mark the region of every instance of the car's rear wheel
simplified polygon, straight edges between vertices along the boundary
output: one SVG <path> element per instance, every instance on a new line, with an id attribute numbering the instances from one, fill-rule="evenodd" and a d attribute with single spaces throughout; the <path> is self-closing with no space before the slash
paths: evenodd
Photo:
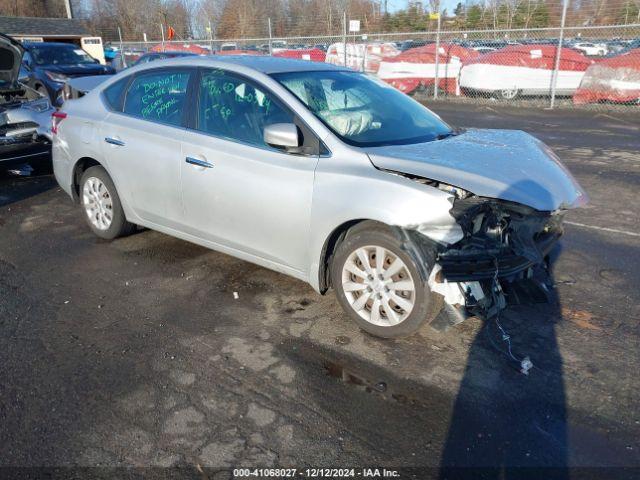
<path id="1" fill-rule="evenodd" d="M 110 240 L 133 232 L 136 226 L 127 221 L 114 184 L 105 169 L 100 166 L 95 166 L 88 169 L 83 173 L 80 184 L 80 203 L 89 227 L 99 237 Z"/>
<path id="2" fill-rule="evenodd" d="M 509 89 L 503 89 L 497 92 L 499 98 L 503 100 L 512 100 L 516 99 L 519 95 L 520 93 L 519 89 L 515 88 L 511 88 Z"/>
<path id="3" fill-rule="evenodd" d="M 431 292 L 425 280 L 421 277 L 413 257 L 403 250 L 401 243 L 391 230 L 382 226 L 369 226 L 365 228 L 357 228 L 348 234 L 338 247 L 333 258 L 331 269 L 332 285 L 343 308 L 363 330 L 373 335 L 385 338 L 391 338 L 405 336 L 415 332 L 424 324 L 433 320 L 442 307 L 442 297 Z M 419 259 L 430 269 L 433 265 L 433 259 Z"/>

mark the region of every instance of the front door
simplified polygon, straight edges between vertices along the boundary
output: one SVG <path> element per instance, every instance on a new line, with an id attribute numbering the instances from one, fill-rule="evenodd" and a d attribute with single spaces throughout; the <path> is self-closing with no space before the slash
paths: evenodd
<path id="1" fill-rule="evenodd" d="M 303 273 L 309 263 L 307 258 L 314 173 L 318 160 L 317 151 L 307 150 L 306 154 L 293 154 L 270 147 L 263 142 L 263 131 L 265 126 L 276 123 L 294 123 L 294 117 L 273 95 L 246 78 L 216 69 L 203 71 L 196 88 L 199 92 L 199 104 L 195 129 L 186 133 L 183 146 L 184 157 L 181 164 L 182 191 L 186 221 L 191 233 L 234 250 L 266 260 L 277 270 L 279 265 Z"/>

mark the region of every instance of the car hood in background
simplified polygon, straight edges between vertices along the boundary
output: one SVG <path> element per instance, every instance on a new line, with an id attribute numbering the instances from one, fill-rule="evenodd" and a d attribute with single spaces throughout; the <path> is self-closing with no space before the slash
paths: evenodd
<path id="1" fill-rule="evenodd" d="M 73 64 L 69 65 L 37 65 L 37 67 L 47 71 L 55 72 L 70 76 L 81 76 L 104 75 L 116 73 L 111 67 L 98 64 Z"/>
<path id="2" fill-rule="evenodd" d="M 1 82 L 7 85 L 13 85 L 17 83 L 24 50 L 21 44 L 10 37 L 0 33 L 0 82 Z"/>
<path id="3" fill-rule="evenodd" d="M 70 87 L 76 90 L 85 94 L 97 87 L 97 86 L 110 78 L 109 76 L 103 75 L 95 75 L 93 76 L 89 76 L 77 77 L 69 79 L 67 83 Z"/>
<path id="4" fill-rule="evenodd" d="M 495 130 L 469 129 L 463 133 L 441 140 L 416 144 L 378 147 L 365 149 L 374 165 L 378 168 L 422 177 L 459 187 L 480 196 L 506 200 L 526 205 L 540 211 L 553 211 L 558 209 L 573 208 L 586 203 L 587 195 L 549 147 L 525 132 L 513 130 Z"/>

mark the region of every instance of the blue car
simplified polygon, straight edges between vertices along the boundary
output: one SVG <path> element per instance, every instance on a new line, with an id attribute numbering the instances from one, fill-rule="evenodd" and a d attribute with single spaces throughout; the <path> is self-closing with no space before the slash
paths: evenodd
<path id="1" fill-rule="evenodd" d="M 74 77 L 115 74 L 115 70 L 111 67 L 102 65 L 82 49 L 75 45 L 66 43 L 44 42 L 37 43 L 24 43 L 25 52 L 23 58 L 24 80 L 29 86 L 39 92 L 48 96 L 54 105 L 60 106 L 62 102 L 61 94 L 67 79 Z"/>

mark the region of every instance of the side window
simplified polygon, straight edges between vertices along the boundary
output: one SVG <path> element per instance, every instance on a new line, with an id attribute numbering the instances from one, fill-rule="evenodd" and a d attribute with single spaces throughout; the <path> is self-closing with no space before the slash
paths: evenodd
<path id="1" fill-rule="evenodd" d="M 117 111 L 122 111 L 122 95 L 125 88 L 131 76 L 127 76 L 111 85 L 104 90 L 103 95 L 106 102 L 112 110 Z"/>
<path id="2" fill-rule="evenodd" d="M 127 90 L 124 105 L 124 113 L 154 122 L 178 126 L 182 125 L 182 114 L 186 98 L 190 73 L 185 71 L 167 70 L 156 70 L 136 76 Z"/>
<path id="3" fill-rule="evenodd" d="M 277 123 L 294 123 L 293 115 L 286 110 L 268 93 L 243 78 L 222 70 L 207 70 L 202 74 L 199 87 L 199 104 L 197 129 L 218 136 L 262 147 L 266 147 L 263 137 L 264 128 L 269 125 Z"/>

